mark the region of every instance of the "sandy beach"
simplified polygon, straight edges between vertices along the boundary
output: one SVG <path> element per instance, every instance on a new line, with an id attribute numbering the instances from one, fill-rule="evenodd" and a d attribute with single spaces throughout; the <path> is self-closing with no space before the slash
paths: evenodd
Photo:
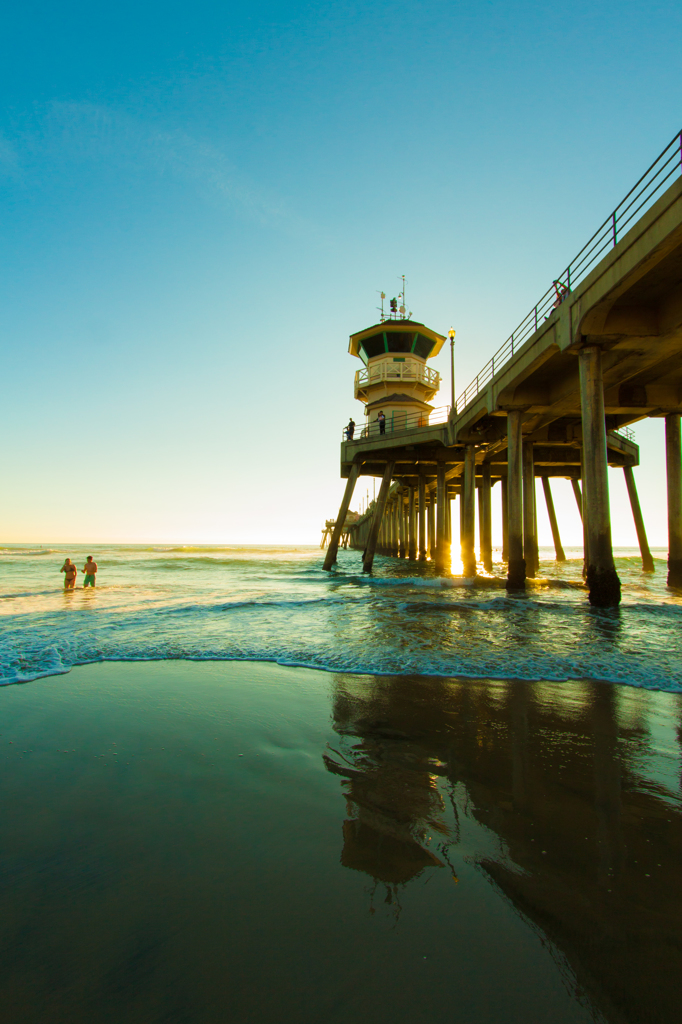
<path id="1" fill-rule="evenodd" d="M 586 682 L 540 683 L 346 675 L 250 663 L 164 662 L 83 665 L 68 674 L 0 689 L 4 861 L 0 921 L 4 1012 L 15 1024 L 185 1022 L 372 1021 L 670 1021 L 677 1011 L 673 981 L 680 963 L 679 851 L 680 696 Z"/>

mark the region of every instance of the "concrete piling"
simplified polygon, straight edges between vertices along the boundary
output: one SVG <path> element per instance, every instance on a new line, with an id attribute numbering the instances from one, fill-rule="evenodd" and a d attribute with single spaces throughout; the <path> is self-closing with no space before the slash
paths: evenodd
<path id="1" fill-rule="evenodd" d="M 350 504 L 359 473 L 359 465 L 355 462 L 351 468 L 341 504 L 338 516 L 335 522 L 330 542 L 323 565 L 324 570 L 330 570 L 336 561 L 339 546 Z"/>
<path id="2" fill-rule="evenodd" d="M 447 539 L 447 511 L 446 507 L 447 497 L 446 468 L 444 462 L 439 462 L 437 466 L 436 509 L 436 568 L 442 570 L 450 566 L 450 551 Z"/>
<path id="3" fill-rule="evenodd" d="M 584 463 L 583 492 L 583 519 L 586 526 L 587 546 L 587 579 L 590 603 L 598 607 L 614 607 L 620 603 L 620 582 L 613 560 L 609 503 L 608 474 L 601 351 L 597 345 L 586 345 L 579 351 L 579 365 Z"/>
<path id="4" fill-rule="evenodd" d="M 415 488 L 410 485 L 409 492 L 408 525 L 408 556 L 410 560 L 416 560 L 417 556 L 417 529 L 415 499 Z"/>
<path id="5" fill-rule="evenodd" d="M 395 466 L 395 462 L 388 462 L 385 468 L 373 515 L 372 525 L 363 558 L 363 570 L 367 572 L 371 571 L 380 527 L 384 514 L 386 503 Z"/>
<path id="6" fill-rule="evenodd" d="M 679 413 L 672 413 L 665 417 L 666 464 L 668 519 L 668 570 L 667 585 L 673 587 L 682 587 L 682 463 L 681 440 L 681 418 Z"/>
<path id="7" fill-rule="evenodd" d="M 566 557 L 562 546 L 549 479 L 545 474 L 541 477 L 547 511 L 554 543 L 556 561 L 561 562 L 566 561 Z"/>
<path id="8" fill-rule="evenodd" d="M 476 450 L 473 444 L 467 444 L 465 448 L 464 477 L 461 499 L 462 503 L 462 509 L 461 522 L 462 526 L 461 539 L 461 553 L 464 575 L 468 577 L 476 576 L 475 537 L 475 460 Z"/>
<path id="9" fill-rule="evenodd" d="M 581 520 L 583 520 L 583 505 L 581 489 L 579 480 L 573 476 L 571 479 L 572 487 L 577 506 Z"/>
<path id="10" fill-rule="evenodd" d="M 507 493 L 508 503 L 508 563 L 507 590 L 525 589 L 526 565 L 523 555 L 523 470 L 522 447 L 522 413 L 518 410 L 509 410 L 507 415 L 508 447 L 508 489 Z"/>
<path id="11" fill-rule="evenodd" d="M 491 496 L 491 468 L 489 463 L 483 463 L 481 483 L 478 490 L 479 516 L 480 559 L 486 572 L 492 572 L 493 565 L 492 558 L 492 519 Z"/>
<path id="12" fill-rule="evenodd" d="M 533 445 L 531 441 L 525 441 L 522 447 L 523 469 L 523 532 L 524 554 L 526 565 L 526 576 L 531 579 L 537 576 L 539 562 L 536 523 L 536 502 Z"/>
<path id="13" fill-rule="evenodd" d="M 654 572 L 655 568 L 647 538 L 632 467 L 626 465 L 623 470 L 640 549 L 642 560 L 642 567 L 644 572 Z"/>
<path id="14" fill-rule="evenodd" d="M 418 481 L 418 557 L 420 561 L 426 560 L 427 556 L 426 521 L 426 484 L 424 476 L 420 473 Z"/>
<path id="15" fill-rule="evenodd" d="M 509 558 L 509 543 L 508 520 L 508 480 L 506 476 L 503 476 L 500 481 L 501 489 L 501 505 L 502 527 L 502 548 L 501 555 L 503 563 L 507 563 Z"/>

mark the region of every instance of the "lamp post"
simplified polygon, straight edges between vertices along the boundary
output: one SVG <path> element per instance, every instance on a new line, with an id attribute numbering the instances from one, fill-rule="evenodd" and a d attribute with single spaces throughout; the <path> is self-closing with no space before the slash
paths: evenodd
<path id="1" fill-rule="evenodd" d="M 455 330 L 451 328 L 448 333 L 450 340 L 451 385 L 451 410 L 456 414 L 455 387 L 454 358 Z"/>

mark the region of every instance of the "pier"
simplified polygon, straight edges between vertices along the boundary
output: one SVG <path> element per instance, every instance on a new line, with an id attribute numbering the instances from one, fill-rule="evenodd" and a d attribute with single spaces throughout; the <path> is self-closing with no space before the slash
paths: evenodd
<path id="1" fill-rule="evenodd" d="M 323 564 L 327 570 L 334 564 L 357 480 L 361 475 L 382 478 L 376 501 L 348 528 L 349 546 L 363 551 L 363 569 L 369 573 L 376 553 L 417 560 L 431 559 L 442 572 L 451 564 L 452 500 L 459 498 L 459 539 L 464 576 L 476 576 L 478 566 L 492 572 L 491 505 L 493 491 L 498 492 L 503 512 L 502 558 L 507 564 L 506 588 L 521 589 L 538 573 L 536 482 L 540 477 L 558 560 L 565 559 L 550 490 L 552 477 L 571 479 L 584 530 L 584 575 L 593 606 L 614 607 L 620 602 L 620 584 L 613 561 L 607 466 L 622 468 L 645 571 L 654 571 L 633 475 L 640 456 L 630 426 L 645 417 L 665 418 L 669 556 L 668 585 L 682 588 L 682 462 L 680 421 L 682 402 L 682 132 L 675 137 L 459 397 L 443 410 L 429 405 L 441 385 L 438 374 L 425 363 L 444 345 L 446 338 L 412 319 L 403 302 L 371 327 L 351 336 L 349 350 L 366 364 L 356 373 L 355 394 L 369 411 L 365 427 L 344 437 L 341 446 L 341 476 L 348 481 Z M 481 543 L 478 558 L 474 546 L 477 505 Z"/>

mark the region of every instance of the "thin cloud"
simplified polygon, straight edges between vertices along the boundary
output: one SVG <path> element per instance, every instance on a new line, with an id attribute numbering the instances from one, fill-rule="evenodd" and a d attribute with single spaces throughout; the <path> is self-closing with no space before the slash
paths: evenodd
<path id="1" fill-rule="evenodd" d="M 31 130 L 23 134 L 18 151 L 7 141 L 6 154 L 0 137 L 0 167 L 8 166 L 15 175 L 22 165 L 22 150 L 27 157 L 23 171 L 28 174 L 28 165 L 47 158 L 53 171 L 81 164 L 104 165 L 132 178 L 141 173 L 191 182 L 207 203 L 242 215 L 262 225 L 294 235 L 318 236 L 317 227 L 292 209 L 286 199 L 275 192 L 249 179 L 219 147 L 179 130 L 163 128 L 109 107 L 89 103 L 55 101 L 48 105 Z"/>

